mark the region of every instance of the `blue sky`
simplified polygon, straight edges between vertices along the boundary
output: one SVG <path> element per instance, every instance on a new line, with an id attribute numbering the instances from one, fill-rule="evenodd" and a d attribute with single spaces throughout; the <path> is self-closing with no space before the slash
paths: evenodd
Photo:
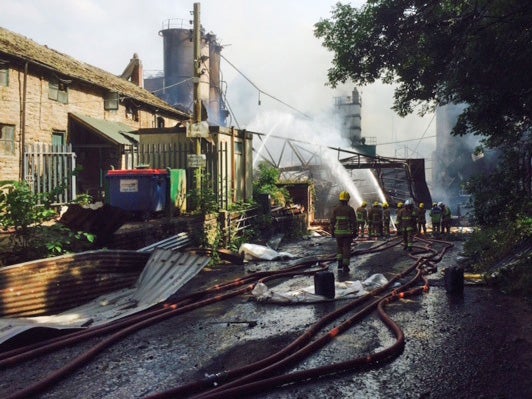
<path id="1" fill-rule="evenodd" d="M 222 54 L 259 88 L 301 111 L 323 121 L 327 119 L 335 97 L 349 95 L 355 85 L 347 84 L 334 90 L 326 86 L 326 74 L 332 57 L 313 35 L 313 25 L 321 19 L 329 17 L 332 8 L 338 0 L 205 0 L 200 1 L 201 23 L 207 32 L 213 32 L 224 47 Z M 30 38 L 39 43 L 115 74 L 121 73 L 134 53 L 138 54 L 147 73 L 163 70 L 162 38 L 158 34 L 164 21 L 173 18 L 192 19 L 193 1 L 172 0 L 3 0 L 0 15 L 0 26 Z M 430 158 L 434 139 L 402 142 L 406 140 L 434 135 L 435 124 L 431 116 L 400 118 L 391 111 L 393 89 L 387 85 L 376 84 L 358 88 L 362 96 L 362 136 L 376 138 L 380 155 L 401 157 L 415 149 L 420 153 L 416 155 Z M 291 113 L 290 109 L 262 95 L 258 105 L 258 92 L 236 71 L 222 60 L 222 75 L 228 86 L 228 99 L 241 128 L 254 128 L 258 116 L 264 124 L 264 115 L 271 115 L 275 120 L 275 113 Z M 352 6 L 360 6 L 364 1 L 351 1 Z M 383 144 L 400 140 L 398 145 Z"/>

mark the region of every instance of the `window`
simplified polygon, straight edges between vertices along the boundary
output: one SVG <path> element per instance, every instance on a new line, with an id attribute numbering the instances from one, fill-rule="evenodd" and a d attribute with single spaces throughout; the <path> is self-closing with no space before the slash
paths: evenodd
<path id="1" fill-rule="evenodd" d="M 3 67 L 0 60 L 0 86 L 9 86 L 9 70 L 7 67 Z"/>
<path id="2" fill-rule="evenodd" d="M 119 108 L 119 93 L 117 92 L 109 92 L 104 100 L 104 110 L 118 110 Z"/>
<path id="3" fill-rule="evenodd" d="M 164 118 L 159 116 L 158 118 L 157 116 L 157 128 L 164 128 L 165 126 L 165 122 Z"/>
<path id="4" fill-rule="evenodd" d="M 0 154 L 7 155 L 15 155 L 15 125 L 6 125 L 0 123 Z"/>
<path id="5" fill-rule="evenodd" d="M 237 141 L 235 143 L 235 150 L 234 150 L 236 154 L 243 154 L 243 142 Z"/>
<path id="6" fill-rule="evenodd" d="M 52 146 L 63 146 L 64 144 L 65 133 L 60 131 L 54 131 L 52 134 Z"/>
<path id="7" fill-rule="evenodd" d="M 48 98 L 59 102 L 63 104 L 68 104 L 68 87 L 66 81 L 57 81 L 55 82 L 49 82 L 49 93 Z"/>

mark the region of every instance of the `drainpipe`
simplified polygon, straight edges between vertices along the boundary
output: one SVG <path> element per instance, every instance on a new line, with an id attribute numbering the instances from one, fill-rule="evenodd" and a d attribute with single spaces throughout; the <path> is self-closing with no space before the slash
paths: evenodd
<path id="1" fill-rule="evenodd" d="M 26 109 L 27 87 L 28 63 L 29 62 L 25 62 L 24 67 L 23 90 L 22 96 L 23 95 L 21 107 L 20 112 L 20 122 L 21 126 L 20 130 L 21 134 L 20 143 L 19 178 L 20 182 L 24 180 L 24 171 L 25 139 L 25 129 Z"/>

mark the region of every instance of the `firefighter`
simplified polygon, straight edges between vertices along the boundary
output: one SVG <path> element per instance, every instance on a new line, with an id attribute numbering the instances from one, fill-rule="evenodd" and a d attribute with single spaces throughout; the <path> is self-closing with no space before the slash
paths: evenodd
<path id="1" fill-rule="evenodd" d="M 396 230 L 397 235 L 402 235 L 401 221 L 401 217 L 403 206 L 404 205 L 403 202 L 398 202 L 397 205 L 396 222 L 395 220 L 396 228 L 397 232 Z"/>
<path id="2" fill-rule="evenodd" d="M 365 226 L 368 220 L 368 212 L 366 208 L 367 206 L 367 202 L 363 200 L 361 204 L 356 210 L 357 229 L 359 237 L 364 237 L 365 230 Z"/>
<path id="3" fill-rule="evenodd" d="M 390 228 L 391 218 L 389 206 L 387 202 L 384 202 L 382 206 L 383 210 L 383 227 L 386 238 L 390 238 Z"/>
<path id="4" fill-rule="evenodd" d="M 417 212 L 417 231 L 420 235 L 422 232 L 425 236 L 426 234 L 426 210 L 424 206 L 424 203 L 420 203 Z"/>
<path id="5" fill-rule="evenodd" d="M 371 209 L 368 213 L 369 233 L 369 239 L 373 236 L 378 237 L 383 237 L 383 218 L 382 209 L 379 202 L 375 201 Z"/>
<path id="6" fill-rule="evenodd" d="M 350 199 L 350 194 L 346 191 L 342 191 L 339 195 L 340 204 L 333 209 L 330 221 L 332 236 L 336 238 L 337 246 L 337 252 L 338 268 L 341 268 L 345 271 L 349 271 L 349 266 L 351 254 L 351 242 L 357 235 L 357 221 L 355 211 L 348 203 Z"/>
<path id="7" fill-rule="evenodd" d="M 442 211 L 438 203 L 433 203 L 429 215 L 431 219 L 433 234 L 435 235 L 439 235 L 441 222 Z"/>
<path id="8" fill-rule="evenodd" d="M 411 253 L 413 246 L 413 239 L 417 225 L 416 213 L 414 207 L 413 201 L 410 199 L 406 200 L 400 216 L 400 222 L 403 234 L 403 239 L 404 249 Z"/>
<path id="9" fill-rule="evenodd" d="M 451 212 L 450 208 L 446 205 L 442 203 L 440 207 L 442 211 L 441 220 L 441 230 L 443 234 L 450 234 L 451 218 Z"/>

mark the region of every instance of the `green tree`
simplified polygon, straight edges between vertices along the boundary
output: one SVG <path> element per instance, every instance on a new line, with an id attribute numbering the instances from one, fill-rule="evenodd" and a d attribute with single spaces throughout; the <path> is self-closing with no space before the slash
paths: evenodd
<path id="1" fill-rule="evenodd" d="M 532 2 L 519 0 L 369 0 L 359 9 L 339 3 L 333 8 L 331 17 L 315 24 L 315 34 L 334 55 L 332 65 L 328 72 L 328 82 L 333 87 L 350 79 L 357 84 L 368 84 L 380 79 L 384 82 L 396 85 L 393 108 L 399 115 L 404 116 L 417 110 L 422 115 L 440 104 L 466 104 L 451 134 L 457 135 L 473 134 L 481 136 L 483 145 L 492 148 L 497 148 L 507 154 L 505 168 L 510 169 L 519 168 L 521 172 L 516 183 L 529 198 L 531 194 L 532 114 L 532 27 Z"/>
<path id="2" fill-rule="evenodd" d="M 406 0 L 370 0 L 359 10 L 348 5 L 337 4 L 330 19 L 325 19 L 315 24 L 315 35 L 323 41 L 323 45 L 334 53 L 333 65 L 328 72 L 328 80 L 333 87 L 350 79 L 356 83 L 365 84 L 381 79 L 386 83 L 396 83 L 393 108 L 401 117 L 411 113 L 420 104 L 422 113 L 429 111 L 433 106 L 451 103 L 463 103 L 468 105 L 454 130 L 455 134 L 475 133 L 487 136 L 490 147 L 507 143 L 514 144 L 531 128 L 532 118 L 532 49 L 532 2 L 519 0 L 436 0 L 428 1 Z"/>
<path id="3" fill-rule="evenodd" d="M 286 188 L 277 186 L 280 180 L 280 170 L 271 164 L 265 161 L 261 161 L 257 166 L 257 169 L 254 174 L 253 188 L 254 198 L 259 194 L 268 194 L 270 197 L 277 205 L 284 206 L 292 200 Z"/>

